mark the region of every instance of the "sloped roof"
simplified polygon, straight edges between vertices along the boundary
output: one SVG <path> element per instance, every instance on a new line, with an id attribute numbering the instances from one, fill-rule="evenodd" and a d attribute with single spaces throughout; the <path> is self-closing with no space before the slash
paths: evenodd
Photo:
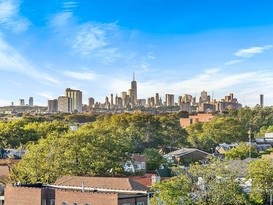
<path id="1" fill-rule="evenodd" d="M 8 176 L 9 174 L 9 170 L 8 166 L 0 166 L 0 176 Z"/>
<path id="2" fill-rule="evenodd" d="M 70 176 L 63 176 L 56 180 L 55 185 L 68 186 L 82 186 L 83 182 L 85 187 L 92 187 L 110 189 L 131 190 L 148 190 L 149 188 L 137 182 L 130 178 L 120 177 L 90 177 Z"/>
<path id="3" fill-rule="evenodd" d="M 150 187 L 152 186 L 152 176 L 155 174 L 148 174 L 150 173 L 146 174 L 143 176 L 133 176 L 129 177 L 131 178 L 135 181 L 145 186 Z M 172 178 L 170 177 L 161 177 L 160 180 L 162 181 Z"/>
<path id="4" fill-rule="evenodd" d="M 166 155 L 174 156 L 178 157 L 186 155 L 196 151 L 201 152 L 205 154 L 210 155 L 210 154 L 204 151 L 198 149 L 192 148 L 183 148 L 169 153 Z"/>

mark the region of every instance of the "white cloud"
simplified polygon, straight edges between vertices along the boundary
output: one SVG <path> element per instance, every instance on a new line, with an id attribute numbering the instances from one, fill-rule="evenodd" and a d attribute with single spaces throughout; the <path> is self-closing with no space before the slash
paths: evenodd
<path id="1" fill-rule="evenodd" d="M 7 44 L 1 36 L 0 37 L 0 70 L 16 72 L 18 72 L 22 74 L 27 75 L 31 77 L 40 82 L 45 83 L 49 82 L 51 83 L 60 84 L 60 82 L 55 78 L 43 72 L 39 72 L 38 70 L 34 68 L 34 66 L 20 55 L 14 48 Z"/>
<path id="2" fill-rule="evenodd" d="M 69 25 L 71 28 L 76 34 L 73 33 L 74 37 L 72 37 L 70 41 L 72 49 L 83 57 L 93 59 L 104 64 L 108 65 L 114 63 L 118 59 L 122 57 L 122 56 L 118 49 L 115 45 L 119 39 L 120 31 L 116 23 L 112 23 L 104 24 L 88 22 L 88 23 L 79 26 L 77 25 Z M 68 28 L 62 31 L 64 32 L 68 32 Z"/>
<path id="3" fill-rule="evenodd" d="M 253 47 L 246 49 L 242 49 L 236 52 L 235 55 L 239 57 L 249 58 L 255 55 L 256 54 L 264 52 L 264 51 L 269 49 L 272 48 L 272 45 L 266 45 L 268 46 L 258 47 Z"/>
<path id="4" fill-rule="evenodd" d="M 79 80 L 95 80 L 97 78 L 97 74 L 96 74 L 92 72 L 85 72 L 87 71 L 81 72 L 65 71 L 63 74 L 66 76 Z"/>
<path id="5" fill-rule="evenodd" d="M 71 20 L 73 16 L 72 12 L 63 12 L 61 13 L 55 14 L 52 18 L 49 23 L 53 26 L 58 29 L 61 29 L 58 27 L 61 27 L 67 25 Z"/>
<path id="6" fill-rule="evenodd" d="M 20 1 L 18 0 L 0 0 L 0 25 L 2 25 L 2 27 L 8 30 L 10 30 L 16 33 L 22 32 L 26 30 L 29 26 L 30 25 L 30 21 L 26 18 L 20 15 Z"/>
<path id="7" fill-rule="evenodd" d="M 149 52 L 147 56 L 147 58 L 148 58 L 152 60 L 156 59 L 155 58 L 155 56 L 153 52 Z"/>
<path id="8" fill-rule="evenodd" d="M 212 69 L 207 69 L 203 72 L 206 74 L 214 74 L 218 73 L 221 69 L 219 68 L 210 68 Z"/>
<path id="9" fill-rule="evenodd" d="M 231 65 L 240 63 L 244 61 L 245 60 L 231 60 L 233 61 L 229 61 L 224 64 L 226 65 Z"/>
<path id="10" fill-rule="evenodd" d="M 85 56 L 88 56 L 92 54 L 94 50 L 101 48 L 109 44 L 106 41 L 106 36 L 105 29 L 98 25 L 97 26 L 90 24 L 87 25 L 83 26 L 82 28 L 76 35 L 73 42 L 72 47 L 78 51 L 80 53 Z"/>
<path id="11" fill-rule="evenodd" d="M 38 92 L 40 93 L 35 93 L 38 95 L 47 99 L 54 99 L 55 98 L 53 93 L 49 92 Z"/>
<path id="12" fill-rule="evenodd" d="M 75 1 L 64 1 L 63 4 L 63 8 L 65 12 L 73 12 L 75 8 L 79 7 L 78 6 L 78 3 Z"/>

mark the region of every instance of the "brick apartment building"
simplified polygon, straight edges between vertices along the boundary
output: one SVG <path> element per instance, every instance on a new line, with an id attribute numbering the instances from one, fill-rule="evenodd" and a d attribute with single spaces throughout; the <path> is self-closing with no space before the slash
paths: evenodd
<path id="1" fill-rule="evenodd" d="M 20 186 L 8 185 L 5 189 L 5 205 L 147 205 L 147 197 L 149 194 L 149 188 L 137 182 L 130 178 L 106 177 L 82 177 L 66 176 L 58 179 L 54 185 L 35 184 L 31 185 L 18 185 Z"/>
<path id="2" fill-rule="evenodd" d="M 198 113 L 199 114 L 192 116 L 187 117 L 189 118 L 180 118 L 180 125 L 184 128 L 185 128 L 189 125 L 200 122 L 200 123 L 203 122 L 207 122 L 211 120 L 214 116 L 212 114 L 208 114 Z"/>

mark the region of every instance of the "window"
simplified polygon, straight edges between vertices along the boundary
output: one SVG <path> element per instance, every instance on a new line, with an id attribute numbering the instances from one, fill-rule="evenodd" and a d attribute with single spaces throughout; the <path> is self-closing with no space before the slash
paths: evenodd
<path id="1" fill-rule="evenodd" d="M 68 205 L 68 203 L 66 202 L 62 202 L 62 205 Z"/>
<path id="2" fill-rule="evenodd" d="M 46 203 L 46 199 L 42 199 L 42 205 L 48 205 Z"/>
<path id="3" fill-rule="evenodd" d="M 137 202 L 137 205 L 145 205 L 144 202 Z"/>
<path id="4" fill-rule="evenodd" d="M 50 205 L 55 205 L 55 199 L 50 199 Z"/>
<path id="5" fill-rule="evenodd" d="M 86 203 L 85 205 L 92 205 L 90 203 Z"/>
<path id="6" fill-rule="evenodd" d="M 121 204 L 124 205 L 132 205 L 129 203 L 123 203 L 125 204 Z"/>
<path id="7" fill-rule="evenodd" d="M 78 205 L 78 202 L 74 202 L 73 205 Z"/>
<path id="8" fill-rule="evenodd" d="M 141 162 L 142 168 L 143 169 L 145 169 L 145 162 Z"/>

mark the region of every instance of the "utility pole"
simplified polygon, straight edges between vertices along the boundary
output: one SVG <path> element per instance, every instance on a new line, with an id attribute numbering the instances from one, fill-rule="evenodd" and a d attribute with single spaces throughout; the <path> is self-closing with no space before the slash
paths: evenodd
<path id="1" fill-rule="evenodd" d="M 251 124 L 250 124 L 248 133 L 249 135 L 249 158 L 251 158 Z"/>

